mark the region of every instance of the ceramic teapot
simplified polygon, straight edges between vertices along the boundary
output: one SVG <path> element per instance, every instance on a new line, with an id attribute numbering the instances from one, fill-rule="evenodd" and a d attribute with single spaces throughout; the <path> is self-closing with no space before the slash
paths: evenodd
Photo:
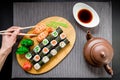
<path id="1" fill-rule="evenodd" d="M 96 67 L 104 67 L 107 73 L 110 73 L 108 74 L 113 75 L 113 71 L 111 67 L 110 68 L 109 64 L 111 61 L 113 57 L 113 49 L 111 45 L 108 41 L 103 38 L 93 37 L 90 32 L 91 31 L 88 31 L 86 36 L 87 40 L 86 44 L 85 44 L 84 48 L 83 52 L 84 50 L 84 56 L 87 62 Z"/>

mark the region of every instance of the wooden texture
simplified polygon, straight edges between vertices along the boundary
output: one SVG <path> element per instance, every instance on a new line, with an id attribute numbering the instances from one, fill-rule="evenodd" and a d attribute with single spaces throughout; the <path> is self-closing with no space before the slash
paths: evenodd
<path id="1" fill-rule="evenodd" d="M 43 20 L 36 24 L 36 25 L 45 24 L 45 26 L 47 22 L 48 23 L 52 21 L 59 22 L 61 22 L 67 24 L 67 27 L 66 28 L 61 26 L 60 26 L 65 34 L 66 34 L 67 38 L 70 42 L 70 44 L 69 44 L 64 48 L 60 50 L 57 54 L 58 55 L 56 55 L 50 59 L 50 61 L 44 65 L 38 70 L 35 70 L 32 66 L 32 69 L 26 72 L 33 74 L 41 74 L 49 71 L 59 64 L 69 53 L 73 47 L 75 42 L 76 37 L 76 33 L 73 27 L 70 22 L 65 19 L 61 17 L 53 16 L 55 17 L 50 17 Z M 24 63 L 24 62 L 28 61 L 25 57 L 25 55 L 16 54 L 17 60 L 20 66 L 22 67 Z M 34 44 L 31 49 L 31 50 L 38 44 L 39 44 L 36 39 L 35 37 L 31 39 L 34 40 Z M 29 34 L 32 33 L 34 28 L 29 31 L 28 32 Z M 23 39 L 29 38 L 31 37 L 25 36 L 24 35 Z M 56 29 L 54 28 L 53 28 L 54 30 Z M 19 43 L 19 45 L 18 48 L 20 45 Z M 71 33 L 72 31 L 72 35 Z"/>

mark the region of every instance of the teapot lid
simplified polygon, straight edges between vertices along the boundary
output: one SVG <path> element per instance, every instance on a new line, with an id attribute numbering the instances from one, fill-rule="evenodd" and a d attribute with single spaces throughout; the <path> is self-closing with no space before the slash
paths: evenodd
<path id="1" fill-rule="evenodd" d="M 102 42 L 97 43 L 91 47 L 91 52 L 90 50 L 91 57 L 95 62 L 96 63 L 103 64 L 107 64 L 111 62 L 113 55 L 113 51 L 110 45 L 111 44 L 109 44 L 104 41 Z"/>

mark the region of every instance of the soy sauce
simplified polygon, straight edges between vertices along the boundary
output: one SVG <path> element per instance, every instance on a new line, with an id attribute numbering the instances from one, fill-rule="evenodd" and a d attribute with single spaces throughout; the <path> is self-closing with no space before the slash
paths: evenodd
<path id="1" fill-rule="evenodd" d="M 88 23 L 91 22 L 91 21 L 93 17 L 91 12 L 90 11 L 86 9 L 83 9 L 78 12 L 78 17 L 80 21 L 84 23 Z"/>

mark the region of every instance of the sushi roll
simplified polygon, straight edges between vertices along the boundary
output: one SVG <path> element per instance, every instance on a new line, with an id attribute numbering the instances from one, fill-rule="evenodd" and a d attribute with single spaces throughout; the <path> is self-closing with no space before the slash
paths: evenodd
<path id="1" fill-rule="evenodd" d="M 53 56 L 52 54 L 47 54 L 47 56 L 50 60 Z"/>
<path id="2" fill-rule="evenodd" d="M 41 67 L 42 66 L 38 63 L 36 63 L 35 65 L 34 63 L 34 68 L 35 70 L 39 70 Z"/>
<path id="3" fill-rule="evenodd" d="M 59 45 L 57 46 L 53 49 L 50 51 L 50 53 L 53 57 L 54 56 L 58 53 L 56 52 L 59 52 L 61 48 Z"/>
<path id="4" fill-rule="evenodd" d="M 25 54 L 25 58 L 29 60 L 32 58 L 32 54 L 29 52 Z"/>
<path id="5" fill-rule="evenodd" d="M 51 35 L 53 34 L 50 34 L 45 38 L 49 41 L 50 41 L 54 39 L 55 37 Z"/>
<path id="6" fill-rule="evenodd" d="M 58 36 L 58 32 L 57 31 L 53 31 L 52 34 L 55 38 L 56 37 Z"/>
<path id="7" fill-rule="evenodd" d="M 57 50 L 56 49 L 52 49 L 50 52 L 50 55 L 51 53 L 53 57 L 54 56 L 57 54 Z"/>
<path id="8" fill-rule="evenodd" d="M 43 45 L 45 46 L 49 43 L 48 39 L 44 39 L 42 42 Z"/>
<path id="9" fill-rule="evenodd" d="M 48 56 L 44 56 L 42 59 L 43 62 L 46 63 L 49 61 L 49 57 Z"/>
<path id="10" fill-rule="evenodd" d="M 47 54 L 49 51 L 50 50 L 46 47 L 45 46 L 42 50 L 43 54 Z"/>
<path id="11" fill-rule="evenodd" d="M 56 37 L 63 32 L 61 28 L 59 26 L 56 30 L 51 33 L 52 35 L 52 36 Z"/>
<path id="12" fill-rule="evenodd" d="M 43 66 L 44 64 L 44 62 L 42 60 L 38 62 L 39 64 L 39 65 Z"/>
<path id="13" fill-rule="evenodd" d="M 37 62 L 32 59 L 29 60 L 33 65 Z"/>
<path id="14" fill-rule="evenodd" d="M 34 56 L 33 59 L 36 63 L 37 62 L 40 60 L 40 56 L 38 54 Z"/>
<path id="15" fill-rule="evenodd" d="M 57 41 L 55 40 L 53 40 L 49 43 L 53 46 L 56 46 L 57 45 Z"/>
<path id="16" fill-rule="evenodd" d="M 61 40 L 65 39 L 66 37 L 67 36 L 63 33 L 61 33 L 60 36 Z"/>
<path id="17" fill-rule="evenodd" d="M 67 38 L 64 39 L 64 40 L 59 43 L 59 46 L 62 48 L 64 48 L 69 42 Z"/>
<path id="18" fill-rule="evenodd" d="M 59 26 L 56 30 L 58 33 L 59 34 L 61 34 L 63 31 Z"/>
<path id="19" fill-rule="evenodd" d="M 39 52 L 41 49 L 39 45 L 35 46 L 33 50 L 35 53 L 39 53 Z"/>

